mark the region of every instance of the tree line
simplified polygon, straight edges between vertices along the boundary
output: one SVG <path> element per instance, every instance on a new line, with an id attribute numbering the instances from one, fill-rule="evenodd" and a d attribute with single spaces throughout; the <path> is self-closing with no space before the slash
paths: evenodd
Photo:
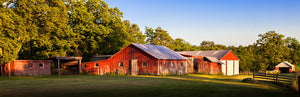
<path id="1" fill-rule="evenodd" d="M 294 38 L 289 37 L 279 34 L 274 31 L 270 31 L 263 34 L 258 35 L 259 39 L 251 45 L 235 47 L 216 44 L 212 41 L 203 41 L 198 45 L 192 45 L 183 39 L 179 38 L 174 39 L 170 37 L 168 32 L 160 27 L 154 29 L 150 27 L 145 27 L 145 32 L 143 33 L 138 25 L 130 22 L 129 20 L 122 20 L 123 14 L 117 7 L 113 8 L 109 7 L 104 1 L 100 0 L 1 0 L 0 5 L 0 65 L 16 59 L 45 59 L 57 56 L 82 56 L 84 61 L 86 61 L 93 56 L 97 55 L 114 54 L 124 47 L 131 43 L 151 44 L 156 45 L 162 45 L 176 51 L 188 51 L 211 50 L 232 50 L 240 57 L 240 70 L 244 71 L 255 70 L 261 70 L 274 69 L 274 66 L 282 61 L 288 61 L 296 65 L 300 64 L 300 46 L 299 41 Z"/>

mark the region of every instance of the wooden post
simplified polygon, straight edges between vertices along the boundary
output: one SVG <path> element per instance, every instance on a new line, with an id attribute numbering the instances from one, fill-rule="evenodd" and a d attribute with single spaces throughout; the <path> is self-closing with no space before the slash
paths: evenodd
<path id="1" fill-rule="evenodd" d="M 58 66 L 58 76 L 60 76 L 60 59 L 58 57 L 58 64 L 57 62 Z"/>
<path id="2" fill-rule="evenodd" d="M 253 70 L 253 81 L 255 77 L 255 70 Z"/>
<path id="3" fill-rule="evenodd" d="M 81 64 L 81 59 L 78 60 L 79 68 L 79 73 L 81 74 L 82 73 Z"/>
<path id="4" fill-rule="evenodd" d="M 9 61 L 8 65 L 9 77 L 11 76 L 11 66 Z"/>
<path id="5" fill-rule="evenodd" d="M 278 79 L 279 73 L 277 73 L 276 78 L 276 83 L 278 86 Z"/>

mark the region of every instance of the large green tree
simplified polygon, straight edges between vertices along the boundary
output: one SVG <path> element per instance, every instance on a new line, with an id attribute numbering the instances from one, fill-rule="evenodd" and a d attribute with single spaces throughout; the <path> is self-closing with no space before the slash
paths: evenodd
<path id="1" fill-rule="evenodd" d="M 174 50 L 177 51 L 190 51 L 191 49 L 191 45 L 183 39 L 179 38 L 176 38 L 173 44 L 174 44 Z"/>
<path id="2" fill-rule="evenodd" d="M 286 60 L 290 61 L 291 62 L 296 65 L 299 65 L 300 63 L 300 45 L 298 40 L 294 38 L 290 37 L 287 37 L 286 39 L 286 43 L 288 44 L 286 44 L 288 48 L 286 51 L 286 53 L 288 53 L 288 55 L 286 54 L 285 56 Z"/>
<path id="3" fill-rule="evenodd" d="M 29 36 L 27 31 L 26 30 L 26 26 L 24 23 L 24 19 L 15 13 L 13 9 L 10 9 L 8 5 L 12 4 L 11 1 L 6 3 L 6 6 L 1 5 L 0 12 L 0 48 L 1 52 L 0 57 L 0 64 L 2 64 L 18 58 L 18 54 L 24 43 L 28 40 Z"/>
<path id="4" fill-rule="evenodd" d="M 168 34 L 167 31 L 163 30 L 161 27 L 157 27 L 155 30 L 155 32 L 152 28 L 146 27 L 146 31 L 145 32 L 147 39 L 147 41 L 145 41 L 149 44 L 156 45 L 162 45 L 167 47 L 171 49 L 174 49 L 173 42 L 175 41 L 172 39 L 173 38 L 169 36 L 169 32 Z"/>
<path id="5" fill-rule="evenodd" d="M 55 56 L 67 56 L 69 52 L 73 52 L 73 47 L 74 49 L 77 45 L 73 42 L 75 34 L 70 29 L 68 18 L 67 9 L 63 1 L 64 0 L 49 0 L 25 1 L 19 0 L 14 3 L 18 4 L 15 7 L 15 11 L 19 13 L 26 21 L 35 27 L 34 32 L 30 33 L 30 40 L 24 44 L 24 45 L 19 55 L 21 59 L 42 59 L 49 58 Z M 27 9 L 22 9 L 22 8 L 26 8 Z M 22 14 L 26 14 L 25 16 Z"/>
<path id="6" fill-rule="evenodd" d="M 285 44 L 284 35 L 276 33 L 275 31 L 270 31 L 264 34 L 260 34 L 257 36 L 261 37 L 257 40 L 256 47 L 257 45 L 257 51 L 259 55 L 258 59 L 258 63 L 261 69 L 264 70 L 270 69 L 274 69 L 277 64 L 283 61 L 285 52 L 285 48 L 286 48 Z"/>
<path id="7" fill-rule="evenodd" d="M 126 25 L 127 29 L 126 31 L 131 35 L 127 38 L 131 38 L 130 41 L 131 42 L 135 43 L 139 43 L 143 44 L 147 42 L 145 42 L 146 36 L 144 35 L 143 34 L 137 24 L 130 24 L 129 20 L 125 20 L 124 23 Z"/>

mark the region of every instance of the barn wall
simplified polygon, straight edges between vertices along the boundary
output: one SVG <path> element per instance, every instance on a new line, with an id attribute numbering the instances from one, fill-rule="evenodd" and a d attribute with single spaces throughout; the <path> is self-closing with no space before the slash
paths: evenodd
<path id="1" fill-rule="evenodd" d="M 51 75 L 51 62 L 53 61 L 47 60 L 17 60 L 10 62 L 10 71 L 11 75 L 21 76 L 26 75 Z M 2 74 L 0 75 L 7 75 L 5 76 L 9 75 L 9 69 L 8 64 L 9 63 L 5 64 L 1 72 Z M 31 63 L 33 64 L 33 67 L 29 67 L 28 64 Z M 39 64 L 44 64 L 44 67 L 40 67 Z"/>
<path id="2" fill-rule="evenodd" d="M 118 74 L 130 74 L 131 72 L 131 60 L 133 59 L 137 59 L 137 69 L 138 67 L 137 73 L 140 74 L 150 74 L 152 75 L 167 74 L 186 73 L 186 64 L 187 60 L 159 60 L 148 54 L 136 47 L 135 46 L 129 45 L 117 53 L 107 60 L 90 62 L 85 62 L 81 64 L 82 70 L 83 73 L 98 74 L 104 74 L 108 72 Z M 99 70 L 97 70 L 94 66 L 95 63 L 99 62 Z M 143 62 L 147 62 L 147 66 L 143 67 Z M 163 62 L 167 62 L 168 66 L 163 66 Z M 120 62 L 123 62 L 123 67 L 119 67 Z M 171 62 L 175 62 L 173 67 L 170 66 Z M 184 62 L 184 66 L 181 66 L 180 62 Z M 86 64 L 87 67 L 82 67 L 83 64 Z M 167 70 L 167 67 L 171 67 L 169 68 Z M 100 73 L 97 72 L 100 71 Z"/>
<path id="3" fill-rule="evenodd" d="M 199 67 L 198 71 L 199 73 L 212 74 L 217 74 L 222 73 L 221 66 L 220 64 L 212 62 L 206 61 L 204 61 L 203 59 L 198 61 L 199 64 L 198 69 Z"/>
<path id="4" fill-rule="evenodd" d="M 188 58 L 187 65 L 187 73 L 194 73 L 194 61 L 193 63 L 194 59 L 193 57 L 185 57 Z"/>
<path id="5" fill-rule="evenodd" d="M 239 73 L 239 60 L 235 60 L 234 63 L 234 75 L 238 75 Z"/>
<path id="6" fill-rule="evenodd" d="M 198 72 L 201 73 L 210 74 L 211 69 L 211 65 L 210 62 L 201 60 L 199 61 L 198 62 L 199 66 L 198 64 Z"/>
<path id="7" fill-rule="evenodd" d="M 101 75 L 110 73 L 110 66 L 108 62 L 106 61 L 94 61 L 92 62 L 85 62 L 80 65 L 82 69 L 82 73 L 92 74 Z M 95 64 L 97 63 L 99 64 L 98 67 L 95 67 Z M 86 67 L 83 67 L 83 65 L 84 63 Z"/>
<path id="8" fill-rule="evenodd" d="M 179 75 L 186 74 L 188 71 L 187 66 L 188 66 L 187 62 L 189 61 L 185 60 L 159 60 L 159 74 L 162 75 L 175 74 Z M 189 68 L 191 68 L 190 66 Z"/>
<path id="9" fill-rule="evenodd" d="M 135 47 L 135 46 L 130 45 L 128 46 L 107 60 L 109 63 L 111 67 L 110 70 L 112 72 L 114 72 L 118 74 L 129 74 L 130 72 L 130 67 L 131 63 L 130 63 L 132 59 L 137 59 L 138 70 L 138 74 L 148 74 L 157 75 L 158 73 L 158 64 L 157 59 L 156 59 L 148 54 L 147 54 L 141 50 Z M 145 67 L 142 66 L 143 62 L 147 62 L 147 66 Z M 120 67 L 119 64 L 121 62 L 123 62 L 123 67 Z"/>
<path id="10" fill-rule="evenodd" d="M 220 61 L 225 64 L 222 64 L 221 69 L 222 67 L 222 72 L 225 76 L 226 74 L 226 72 L 227 68 L 226 70 L 227 63 L 226 65 L 226 60 L 220 60 Z"/>
<path id="11" fill-rule="evenodd" d="M 220 59 L 220 61 L 224 63 L 222 66 L 222 71 L 224 75 L 238 75 L 239 73 L 239 58 L 231 51 L 229 52 L 225 55 L 225 56 Z"/>
<path id="12" fill-rule="evenodd" d="M 186 66 L 187 70 L 187 73 L 194 73 L 195 72 L 194 69 L 194 57 L 190 56 L 183 56 L 188 59 L 187 62 L 187 68 Z"/>

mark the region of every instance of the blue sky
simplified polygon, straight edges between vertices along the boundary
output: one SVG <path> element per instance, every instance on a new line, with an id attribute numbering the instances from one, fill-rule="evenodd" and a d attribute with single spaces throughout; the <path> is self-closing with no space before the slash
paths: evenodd
<path id="1" fill-rule="evenodd" d="M 138 25 L 144 33 L 145 26 L 151 27 L 155 29 L 159 26 L 168 31 L 168 32 L 172 38 L 181 38 L 194 45 L 198 45 L 203 41 L 213 41 L 217 44 L 223 44 L 227 46 L 237 46 L 241 45 L 245 46 L 254 43 L 258 38 L 258 34 L 262 34 L 268 31 L 275 31 L 286 36 L 293 37 L 299 40 L 300 38 L 300 0 L 103 0 L 111 7 L 118 7 L 123 13 L 123 19 L 130 20 L 130 22 Z"/>

